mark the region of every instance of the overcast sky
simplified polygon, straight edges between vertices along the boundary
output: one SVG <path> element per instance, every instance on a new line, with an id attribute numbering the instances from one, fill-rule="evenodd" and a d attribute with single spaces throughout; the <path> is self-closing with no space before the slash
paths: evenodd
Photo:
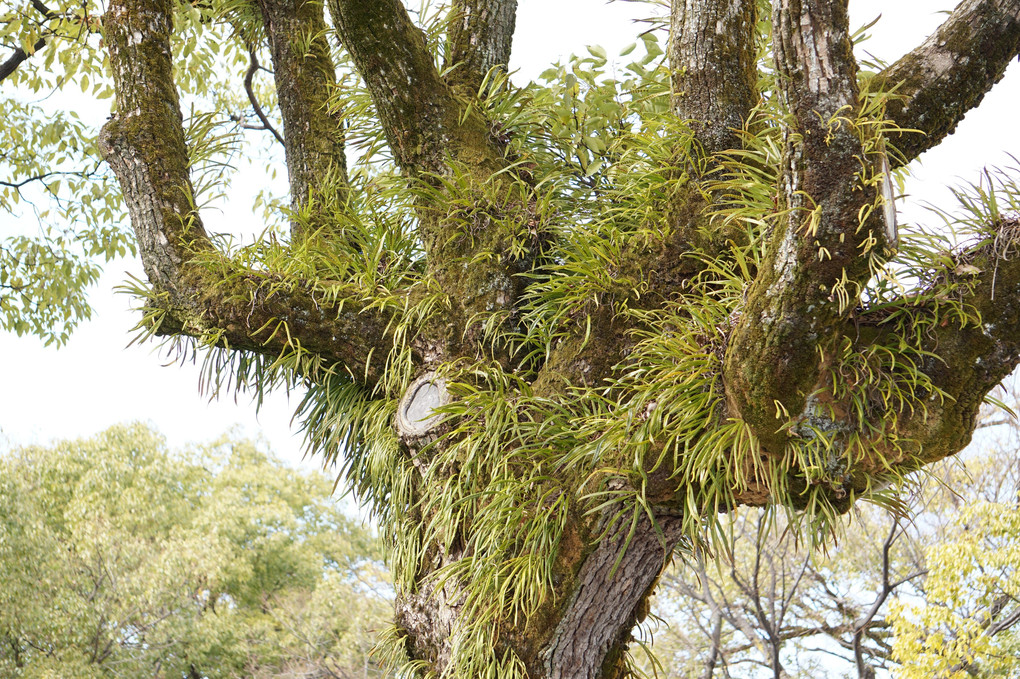
<path id="1" fill-rule="evenodd" d="M 198 366 L 162 365 L 168 361 L 150 345 L 124 348 L 136 316 L 127 311 L 129 300 L 110 291 L 130 273 L 141 276 L 140 262 L 114 261 L 92 295 L 96 319 L 80 327 L 68 345 L 58 350 L 44 348 L 37 339 L 0 333 L 0 441 L 13 445 L 44 442 L 52 439 L 90 435 L 117 422 L 137 420 L 153 423 L 175 445 L 212 439 L 232 427 L 249 437 L 264 436 L 279 455 L 296 464 L 301 460 L 301 440 L 289 424 L 296 401 L 281 394 L 269 398 L 256 418 L 253 405 L 243 396 L 210 402 L 198 394 Z M 1020 100 L 1020 72 L 1015 62 L 1002 83 L 965 119 L 954 136 L 916 162 L 908 197 L 901 206 L 901 222 L 928 219 L 922 203 L 948 204 L 946 185 L 976 179 L 983 165 L 1011 165 L 1007 152 L 1020 156 L 1020 125 L 1016 124 L 1016 105 Z M 511 67 L 520 70 L 516 80 L 522 84 L 556 60 L 583 51 L 585 44 L 601 44 L 612 56 L 645 29 L 631 20 L 647 15 L 653 8 L 636 3 L 618 2 L 607 5 L 600 0 L 521 0 Z M 883 6 L 870 2 L 851 2 L 852 21 L 856 27 L 884 13 L 882 21 L 869 32 L 875 37 L 862 48 L 889 62 L 912 48 L 939 24 L 943 17 L 935 12 L 954 5 L 926 0 L 903 0 Z M 211 231 L 243 223 L 252 233 L 261 230 L 251 213 L 249 193 L 240 189 L 232 195 L 229 213 L 203 215 Z"/>

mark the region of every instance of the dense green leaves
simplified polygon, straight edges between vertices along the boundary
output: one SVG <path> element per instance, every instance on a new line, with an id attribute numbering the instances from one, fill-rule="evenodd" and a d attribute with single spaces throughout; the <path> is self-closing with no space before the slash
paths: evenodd
<path id="1" fill-rule="evenodd" d="M 6 677 L 137 677 L 142 676 L 271 677 L 320 672 L 381 674 L 368 657 L 373 632 L 385 622 L 390 594 L 375 540 L 343 515 L 330 496 L 331 484 L 322 477 L 291 471 L 250 442 L 226 440 L 184 453 L 171 453 L 159 436 L 142 426 L 116 427 L 92 439 L 12 451 L 0 457 L 0 633 L 0 674 Z"/>

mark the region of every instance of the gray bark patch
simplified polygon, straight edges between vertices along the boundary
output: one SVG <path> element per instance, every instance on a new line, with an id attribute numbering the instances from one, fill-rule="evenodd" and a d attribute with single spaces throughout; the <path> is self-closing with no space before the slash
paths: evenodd
<path id="1" fill-rule="evenodd" d="M 446 388 L 445 380 L 436 376 L 434 372 L 429 372 L 413 381 L 400 401 L 397 411 L 396 423 L 399 434 L 403 437 L 422 437 L 431 431 L 439 422 L 442 416 L 435 410 L 451 401 L 450 395 Z"/>

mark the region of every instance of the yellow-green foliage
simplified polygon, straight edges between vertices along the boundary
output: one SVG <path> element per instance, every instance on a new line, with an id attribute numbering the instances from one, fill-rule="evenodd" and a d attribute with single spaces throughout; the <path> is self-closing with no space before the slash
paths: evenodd
<path id="1" fill-rule="evenodd" d="M 144 676 L 159 668 L 168 675 L 255 678 L 319 672 L 362 672 L 373 640 L 372 631 L 381 628 L 387 617 L 387 582 L 376 539 L 347 520 L 330 496 L 331 484 L 324 477 L 291 471 L 251 442 L 222 440 L 186 453 L 171 453 L 157 433 L 138 425 L 115 427 L 91 439 L 4 452 L 0 457 L 0 628 L 6 643 L 0 657 L 0 677 L 77 677 Z"/>
<path id="2" fill-rule="evenodd" d="M 958 529 L 953 539 L 929 547 L 926 556 L 929 568 L 924 601 L 900 600 L 892 611 L 895 635 L 894 657 L 901 665 L 895 675 L 901 679 L 962 679 L 973 676 L 990 677 L 1020 677 L 1020 640 L 1009 622 L 1017 617 L 1016 602 L 1020 596 L 1020 513 L 1015 502 L 979 502 L 965 507 L 956 521 Z"/>

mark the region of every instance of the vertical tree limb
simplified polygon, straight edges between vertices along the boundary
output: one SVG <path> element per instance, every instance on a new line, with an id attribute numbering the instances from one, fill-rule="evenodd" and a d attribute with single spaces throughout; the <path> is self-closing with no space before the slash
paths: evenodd
<path id="1" fill-rule="evenodd" d="M 865 153 L 855 121 L 858 109 L 857 64 L 852 51 L 845 0 L 834 2 L 815 0 L 773 0 L 773 37 L 776 66 L 792 119 L 784 156 L 781 205 L 785 212 L 774 233 L 727 352 L 726 367 L 727 393 L 736 409 L 771 453 L 781 453 L 787 433 L 778 431 L 789 418 L 799 418 L 820 374 L 820 350 L 833 338 L 839 318 L 851 310 L 869 273 L 869 253 L 882 247 L 884 236 L 875 211 L 862 224 L 865 206 L 875 202 L 874 190 L 862 184 Z"/>
<path id="2" fill-rule="evenodd" d="M 330 54 L 322 3 L 317 0 L 257 0 L 268 39 L 283 127 L 292 205 L 296 211 L 306 204 L 311 194 L 326 185 L 332 199 L 344 197 L 342 188 L 347 182 L 344 131 L 340 114 L 331 107 L 330 100 L 336 86 L 335 65 Z M 299 231 L 300 225 L 294 221 L 292 230 Z"/>
<path id="3" fill-rule="evenodd" d="M 188 299 L 185 265 L 198 254 L 211 249 L 205 230 L 194 212 L 194 192 L 189 175 L 189 162 L 177 89 L 173 81 L 170 42 L 172 27 L 172 3 L 168 0 L 125 0 L 112 3 L 104 19 L 104 37 L 108 47 L 117 97 L 117 111 L 102 131 L 99 147 L 122 183 L 132 223 L 135 227 L 144 268 L 149 281 L 159 290 L 168 292 L 176 304 L 186 304 Z"/>
<path id="4" fill-rule="evenodd" d="M 466 95 L 473 96 L 478 92 L 487 73 L 496 66 L 506 69 L 509 61 L 516 19 L 517 0 L 454 0 L 449 11 L 449 35 L 450 51 L 446 65 L 447 69 L 454 68 L 446 77 L 452 86 Z"/>
<path id="5" fill-rule="evenodd" d="M 463 114 L 463 104 L 457 100 L 450 86 L 440 77 L 427 46 L 424 34 L 412 21 L 400 0 L 330 0 L 329 7 L 343 46 L 349 51 L 370 92 L 395 161 L 408 173 L 445 173 L 449 158 L 467 163 L 486 175 L 502 168 L 502 152 L 490 138 L 487 125 L 478 113 Z"/>
<path id="6" fill-rule="evenodd" d="M 357 294 L 322 300 L 306 285 L 280 285 L 278 279 L 266 272 L 239 271 L 215 251 L 196 212 L 178 93 L 173 80 L 170 45 L 173 3 L 169 0 L 113 0 L 104 18 L 104 38 L 109 52 L 117 99 L 117 111 L 100 133 L 99 148 L 119 179 L 137 238 L 145 272 L 155 291 L 149 303 L 159 305 L 164 314 L 158 332 L 204 337 L 215 336 L 223 346 L 276 356 L 301 346 L 329 366 L 340 364 L 352 377 L 370 385 L 380 378 L 392 337 L 389 327 L 392 311 L 367 307 Z"/>
<path id="7" fill-rule="evenodd" d="M 756 0 L 673 0 L 671 7 L 670 65 L 672 70 L 673 107 L 679 117 L 690 122 L 695 137 L 706 155 L 741 147 L 739 133 L 753 106 L 758 102 L 755 34 L 757 17 Z"/>

